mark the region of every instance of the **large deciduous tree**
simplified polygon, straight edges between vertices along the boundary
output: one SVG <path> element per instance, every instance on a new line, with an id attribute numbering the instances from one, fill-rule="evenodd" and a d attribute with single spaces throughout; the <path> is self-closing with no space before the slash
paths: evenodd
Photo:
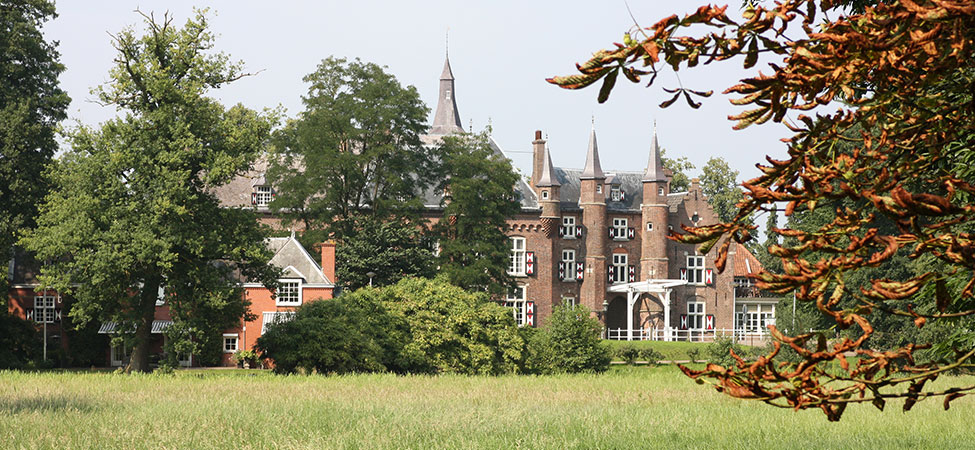
<path id="1" fill-rule="evenodd" d="M 116 330 L 135 342 L 127 370 L 147 371 L 150 333 L 159 292 L 163 291 L 175 321 L 217 329 L 238 322 L 248 308 L 233 270 L 250 279 L 272 282 L 275 275 L 267 263 L 270 256 L 263 243 L 264 234 L 251 211 L 221 208 L 211 190 L 249 169 L 268 137 L 273 119 L 238 105 L 228 109 L 206 95 L 210 91 L 243 76 L 240 63 L 232 63 L 225 54 L 213 52 L 213 35 L 209 32 L 205 12 L 199 12 L 180 29 L 167 14 L 161 22 L 145 14 L 146 33 L 141 36 L 129 28 L 112 37 L 118 53 L 108 83 L 94 90 L 101 102 L 118 108 L 123 116 L 108 121 L 96 129 L 81 126 L 70 135 L 71 150 L 48 172 L 55 186 L 42 205 L 37 228 L 22 240 L 24 247 L 52 263 L 43 268 L 42 282 L 75 299 L 70 315 L 79 321 L 106 320 L 119 322 Z M 208 323 L 192 322 L 206 316 Z"/>
<path id="2" fill-rule="evenodd" d="M 724 222 L 733 220 L 738 211 L 736 204 L 744 198 L 737 181 L 738 171 L 731 169 L 727 161 L 720 157 L 711 157 L 702 168 L 702 175 L 700 179 L 702 191 L 707 198 L 708 202 L 720 220 Z"/>
<path id="3" fill-rule="evenodd" d="M 65 116 L 65 111 L 70 101 L 66 93 L 58 87 L 57 77 L 65 68 L 58 61 L 57 44 L 44 41 L 40 29 L 44 22 L 56 17 L 54 3 L 44 0 L 5 1 L 0 9 L 0 260 L 8 262 L 18 229 L 33 226 L 38 205 L 45 195 L 48 185 L 42 174 L 57 149 L 56 126 Z M 7 274 L 5 270 L 0 276 L 0 291 L 6 292 Z"/>
<path id="4" fill-rule="evenodd" d="M 450 282 L 465 289 L 503 295 L 514 283 L 508 272 L 510 252 L 506 221 L 520 211 L 519 195 L 515 189 L 518 177 L 507 158 L 493 147 L 487 133 L 444 137 L 442 147 L 445 176 L 440 187 L 443 192 L 443 216 L 433 229 L 440 238 L 439 268 Z"/>
<path id="5" fill-rule="evenodd" d="M 423 146 L 420 137 L 425 131 L 428 109 L 413 86 L 402 87 L 395 77 L 376 64 L 330 57 L 322 61 L 316 71 L 303 78 L 310 86 L 303 100 L 306 109 L 273 137 L 274 151 L 268 174 L 278 193 L 272 207 L 281 211 L 286 220 L 300 223 L 305 229 L 341 238 L 354 235 L 359 227 L 356 222 L 364 215 L 386 219 L 391 216 L 410 215 L 423 205 L 419 199 L 425 188 L 434 185 L 437 160 L 434 147 Z"/>
<path id="6" fill-rule="evenodd" d="M 905 411 L 927 396 L 943 396 L 945 409 L 955 399 L 975 389 L 975 384 L 925 389 L 929 382 L 948 371 L 975 367 L 971 319 L 975 314 L 975 204 L 975 152 L 975 73 L 971 65 L 975 44 L 975 4 L 948 0 L 902 0 L 879 3 L 800 0 L 786 0 L 769 7 L 748 7 L 739 21 L 729 18 L 722 7 L 705 6 L 682 18 L 675 15 L 630 34 L 614 49 L 600 51 L 579 67 L 581 74 L 550 80 L 564 87 L 577 89 L 604 79 L 598 100 L 606 101 L 620 71 L 633 82 L 669 66 L 673 69 L 741 58 L 746 69 L 756 66 L 762 53 L 782 57 L 769 69 L 728 88 L 726 92 L 742 95 L 732 101 L 752 108 L 732 117 L 738 128 L 770 122 L 784 122 L 794 134 L 787 142 L 788 157 L 761 167 L 762 175 L 743 184 L 748 196 L 732 222 L 687 230 L 675 239 L 700 244 L 705 252 L 718 245 L 717 266 L 722 270 L 730 243 L 751 240 L 753 227 L 747 219 L 753 213 L 784 203 L 786 215 L 827 214 L 829 218 L 811 227 L 775 229 L 787 239 L 769 250 L 783 261 L 783 274 L 761 273 L 759 286 L 781 293 L 794 292 L 799 301 L 811 303 L 846 333 L 830 344 L 822 332 L 788 336 L 771 327 L 776 350 L 752 363 L 739 360 L 732 368 L 711 365 L 700 371 L 683 368 L 690 377 L 712 381 L 721 392 L 789 408 L 821 408 L 830 420 L 838 420 L 849 403 L 870 402 L 882 409 L 891 398 L 904 398 Z M 894 316 L 909 318 L 920 329 L 940 328 L 938 333 L 920 333 L 893 349 L 877 350 L 868 344 L 878 324 Z M 711 94 L 677 86 L 665 107 L 682 98 L 694 108 L 700 105 L 695 98 Z M 906 254 L 912 259 L 912 270 L 900 273 L 871 271 Z M 775 358 L 783 345 L 798 353 L 799 362 L 780 365 Z M 721 31 L 685 34 L 710 26 Z M 918 350 L 933 346 L 926 359 Z M 858 356 L 854 363 L 845 358 L 850 351 Z M 836 108 L 834 113 L 822 113 L 824 106 Z M 851 143 L 851 150 L 839 148 L 841 142 Z"/>

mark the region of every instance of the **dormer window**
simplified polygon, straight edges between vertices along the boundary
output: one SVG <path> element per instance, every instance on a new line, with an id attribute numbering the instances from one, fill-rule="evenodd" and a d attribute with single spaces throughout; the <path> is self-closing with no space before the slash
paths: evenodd
<path id="1" fill-rule="evenodd" d="M 274 197 L 273 189 L 269 186 L 263 185 L 255 186 L 252 195 L 252 205 L 260 207 L 267 207 Z"/>
<path id="2" fill-rule="evenodd" d="M 699 222 L 700 218 L 697 212 L 694 212 L 691 218 L 691 220 L 695 225 Z"/>
<path id="3" fill-rule="evenodd" d="M 618 202 L 623 201 L 625 197 L 624 193 L 621 189 L 621 185 L 612 185 L 611 188 L 611 194 L 610 192 L 611 201 Z"/>

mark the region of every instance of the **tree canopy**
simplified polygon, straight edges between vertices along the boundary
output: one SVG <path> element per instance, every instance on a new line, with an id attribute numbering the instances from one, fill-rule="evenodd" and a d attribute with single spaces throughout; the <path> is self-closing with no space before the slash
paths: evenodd
<path id="1" fill-rule="evenodd" d="M 720 157 L 711 157 L 702 168 L 702 175 L 700 179 L 702 191 L 707 198 L 710 205 L 720 220 L 724 222 L 733 220 L 738 211 L 736 204 L 743 199 L 743 194 L 737 181 L 738 171 L 731 169 L 727 161 Z"/>
<path id="2" fill-rule="evenodd" d="M 49 186 L 46 179 L 42 174 L 57 149 L 56 126 L 65 116 L 65 111 L 70 101 L 67 95 L 58 85 L 58 75 L 65 70 L 58 60 L 57 44 L 45 41 L 39 29 L 44 23 L 56 17 L 54 3 L 44 0 L 24 0 L 4 3 L 0 14 L 0 66 L 0 260 L 9 261 L 18 230 L 34 225 L 37 209 Z M 6 271 L 0 277 L 0 290 L 6 291 Z"/>
<path id="3" fill-rule="evenodd" d="M 382 67 L 372 63 L 329 57 L 322 61 L 316 70 L 303 79 L 310 86 L 303 100 L 306 110 L 275 133 L 268 178 L 279 194 L 271 205 L 289 221 L 300 222 L 305 230 L 324 236 L 331 235 L 339 239 L 354 236 L 359 228 L 356 223 L 363 214 L 386 220 L 391 216 L 409 216 L 423 205 L 419 200 L 421 194 L 435 183 L 438 163 L 434 148 L 423 146 L 419 136 L 427 130 L 426 117 L 429 112 L 413 86 L 403 86 Z"/>
<path id="4" fill-rule="evenodd" d="M 975 4 L 943 0 L 891 1 L 846 12 L 849 2 L 786 0 L 772 6 L 749 6 L 739 21 L 725 15 L 726 7 L 703 6 L 685 17 L 669 16 L 650 27 L 625 34 L 623 42 L 578 66 L 580 74 L 549 80 L 565 88 L 581 88 L 603 79 L 598 101 L 606 101 L 620 71 L 633 83 L 668 66 L 674 70 L 741 58 L 746 69 L 756 66 L 761 54 L 778 55 L 782 60 L 770 65 L 771 73 L 760 73 L 728 88 L 725 93 L 740 95 L 731 102 L 751 108 L 732 117 L 738 127 L 783 122 L 792 132 L 786 160 L 768 159 L 761 176 L 743 183 L 747 196 L 736 216 L 727 223 L 690 229 L 674 239 L 699 244 L 704 252 L 718 246 L 717 267 L 723 269 L 730 243 L 753 239 L 749 215 L 784 203 L 786 216 L 826 208 L 830 218 L 812 229 L 774 229 L 789 240 L 769 250 L 783 261 L 783 274 L 761 273 L 759 286 L 780 293 L 794 292 L 798 301 L 809 302 L 849 334 L 830 344 L 821 332 L 788 337 L 772 327 L 776 350 L 754 362 L 739 360 L 732 368 L 711 365 L 700 371 L 684 368 L 689 377 L 711 380 L 721 392 L 782 407 L 822 409 L 830 420 L 838 420 L 849 403 L 870 402 L 882 409 L 889 398 L 905 398 L 905 411 L 924 398 L 943 395 L 945 407 L 975 386 L 957 386 L 925 391 L 925 385 L 947 371 L 974 367 L 971 327 L 949 326 L 950 333 L 922 335 L 894 349 L 879 351 L 867 345 L 877 322 L 895 315 L 910 318 L 919 329 L 929 322 L 957 325 L 975 315 L 975 238 L 972 234 L 975 189 L 972 165 L 975 134 L 972 57 L 975 40 Z M 905 252 L 918 264 L 908 276 L 872 273 L 859 283 L 851 281 Z M 693 108 L 712 93 L 676 86 L 666 107 L 683 98 Z M 799 363 L 777 364 L 775 357 L 784 344 L 800 355 Z M 918 360 L 918 351 L 934 345 L 941 357 Z M 839 151 L 838 142 L 851 142 L 852 150 Z M 859 356 L 854 365 L 845 358 L 850 351 Z M 837 108 L 834 113 L 822 113 L 826 106 Z M 689 33 L 710 27 L 717 31 Z"/>
<path id="5" fill-rule="evenodd" d="M 75 299 L 70 315 L 81 323 L 97 320 L 120 322 L 116 330 L 135 343 L 128 370 L 147 371 L 149 340 L 155 306 L 162 289 L 175 321 L 215 332 L 240 320 L 247 306 L 234 271 L 252 280 L 272 282 L 276 275 L 267 263 L 271 256 L 263 243 L 264 234 L 251 210 L 221 208 L 211 189 L 248 170 L 268 137 L 274 118 L 237 106 L 227 109 L 205 94 L 244 75 L 240 63 L 232 63 L 225 54 L 212 52 L 213 40 L 203 11 L 178 28 L 167 14 L 160 22 L 145 14 L 145 35 L 126 29 L 112 37 L 118 53 L 108 83 L 94 90 L 101 102 L 118 108 L 123 114 L 98 128 L 80 127 L 70 134 L 71 150 L 47 173 L 55 187 L 41 205 L 37 228 L 22 239 L 24 247 L 51 262 L 43 268 L 42 282 Z"/>
<path id="6" fill-rule="evenodd" d="M 493 148 L 488 134 L 483 133 L 474 135 L 445 136 L 441 148 L 444 159 L 444 177 L 439 189 L 444 193 L 442 202 L 443 216 L 435 226 L 434 231 L 439 238 L 439 259 L 440 270 L 450 282 L 465 289 L 502 295 L 513 286 L 513 280 L 508 273 L 510 251 L 506 220 L 520 211 L 519 195 L 515 189 L 518 177 L 507 158 Z"/>

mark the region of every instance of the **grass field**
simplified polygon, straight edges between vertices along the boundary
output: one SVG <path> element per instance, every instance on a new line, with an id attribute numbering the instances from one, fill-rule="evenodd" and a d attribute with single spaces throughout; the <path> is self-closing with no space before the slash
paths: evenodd
<path id="1" fill-rule="evenodd" d="M 702 358 L 708 343 L 704 343 L 680 341 L 626 341 L 606 340 L 609 346 L 613 349 L 624 346 L 632 346 L 641 349 L 649 347 L 659 352 L 664 356 L 665 360 L 672 361 L 685 361 L 691 359 L 691 352 L 696 349 L 699 353 L 698 358 Z"/>
<path id="2" fill-rule="evenodd" d="M 103 373 L 0 373 L 0 448 L 556 448 L 970 448 L 975 446 L 975 400 L 968 396 L 954 402 L 950 411 L 942 411 L 939 401 L 923 401 L 905 415 L 893 401 L 883 413 L 870 406 L 853 406 L 839 423 L 829 423 L 820 411 L 794 412 L 727 398 L 680 375 L 675 367 L 618 367 L 603 375 L 535 377 L 519 376 L 491 377 L 366 375 L 339 377 L 302 376 L 282 377 L 254 371 L 184 371 L 165 376 L 126 376 Z M 938 384 L 955 383 L 960 380 L 942 377 Z"/>

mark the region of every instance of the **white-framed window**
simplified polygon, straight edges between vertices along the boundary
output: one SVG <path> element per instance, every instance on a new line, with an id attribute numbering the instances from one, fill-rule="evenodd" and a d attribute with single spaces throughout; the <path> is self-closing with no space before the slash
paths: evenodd
<path id="1" fill-rule="evenodd" d="M 647 222 L 646 225 L 646 230 L 648 231 L 652 231 L 653 229 L 653 223 L 651 222 Z"/>
<path id="2" fill-rule="evenodd" d="M 179 366 L 184 367 L 188 367 L 192 366 L 192 361 L 193 355 L 186 353 L 178 353 L 177 356 Z"/>
<path id="3" fill-rule="evenodd" d="M 223 347 L 224 353 L 233 353 L 239 350 L 239 338 L 238 334 L 223 334 Z"/>
<path id="4" fill-rule="evenodd" d="M 775 304 L 747 303 L 737 305 L 736 312 L 736 329 L 750 333 L 768 333 L 767 326 L 775 323 Z"/>
<path id="5" fill-rule="evenodd" d="M 289 279 L 279 280 L 279 286 L 275 294 L 275 298 L 276 306 L 297 306 L 302 304 L 302 297 L 301 280 Z"/>
<path id="6" fill-rule="evenodd" d="M 55 323 L 56 313 L 55 307 L 57 300 L 57 295 L 41 295 L 34 297 L 34 307 L 33 318 L 36 323 Z"/>
<path id="7" fill-rule="evenodd" d="M 576 254 L 574 249 L 562 249 L 562 261 L 564 265 L 565 270 L 564 271 L 563 281 L 571 281 L 576 279 Z"/>
<path id="8" fill-rule="evenodd" d="M 704 284 L 704 255 L 689 255 L 687 258 L 687 280 L 688 284 Z"/>
<path id="9" fill-rule="evenodd" d="M 525 322 L 526 292 L 526 286 L 520 285 L 508 292 L 503 306 L 505 307 L 512 308 L 513 316 L 518 326 L 523 326 Z"/>
<path id="10" fill-rule="evenodd" d="M 623 200 L 623 194 L 620 185 L 611 185 L 611 189 L 610 193 L 611 201 L 618 202 Z"/>
<path id="11" fill-rule="evenodd" d="M 624 253 L 613 254 L 613 262 L 612 266 L 613 274 L 613 283 L 615 284 L 626 283 L 628 276 L 628 255 Z"/>
<path id="12" fill-rule="evenodd" d="M 546 190 L 541 191 L 542 197 L 543 200 L 547 200 L 549 197 L 549 192 Z"/>
<path id="13" fill-rule="evenodd" d="M 261 336 L 265 333 L 269 327 L 273 327 L 275 324 L 285 322 L 293 319 L 296 313 L 292 311 L 272 311 L 270 312 L 263 312 L 262 317 L 262 321 Z"/>
<path id="14" fill-rule="evenodd" d="M 704 329 L 705 321 L 705 303 L 693 301 L 689 301 L 687 304 L 687 309 L 688 329 L 693 330 L 697 330 Z"/>
<path id="15" fill-rule="evenodd" d="M 567 307 L 573 307 L 577 305 L 578 304 L 576 298 L 573 296 L 562 296 L 561 303 L 562 306 Z"/>
<path id="16" fill-rule="evenodd" d="M 269 186 L 255 186 L 255 206 L 268 206 L 273 198 L 273 189 Z"/>
<path id="17" fill-rule="evenodd" d="M 624 218 L 613 218 L 614 239 L 619 240 L 626 240 L 627 238 L 628 219 Z"/>
<path id="18" fill-rule="evenodd" d="M 562 237 L 568 239 L 576 239 L 576 220 L 575 216 L 562 216 Z"/>
<path id="19" fill-rule="evenodd" d="M 596 192 L 600 194 L 603 192 L 601 184 L 597 184 L 596 188 Z"/>
<path id="20" fill-rule="evenodd" d="M 659 187 L 658 190 L 658 195 L 663 196 L 665 192 L 665 191 L 664 187 Z"/>
<path id="21" fill-rule="evenodd" d="M 509 265 L 508 271 L 509 275 L 522 276 L 526 275 L 525 253 L 526 240 L 522 237 L 509 237 L 510 248 Z"/>

